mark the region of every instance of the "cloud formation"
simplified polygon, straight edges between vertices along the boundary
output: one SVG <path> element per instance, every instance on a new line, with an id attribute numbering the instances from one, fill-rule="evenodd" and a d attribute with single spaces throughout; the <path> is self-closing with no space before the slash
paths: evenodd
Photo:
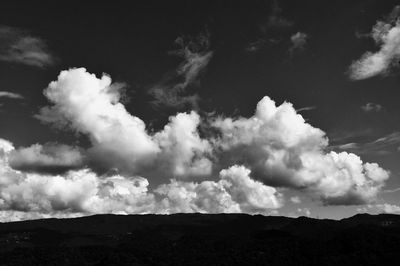
<path id="1" fill-rule="evenodd" d="M 22 64 L 30 66 L 38 67 L 43 68 L 53 65 L 55 62 L 55 58 L 50 52 L 45 41 L 38 37 L 33 36 L 26 32 L 20 29 L 6 26 L 0 26 L 0 61 Z"/>
<path id="2" fill-rule="evenodd" d="M 170 177 L 178 177 L 196 175 L 206 175 L 211 173 L 211 162 L 205 155 L 212 151 L 208 141 L 201 139 L 197 131 L 200 121 L 199 115 L 195 112 L 178 114 L 170 119 L 170 123 L 161 131 L 151 136 L 147 131 L 145 123 L 139 118 L 128 113 L 123 104 L 119 102 L 119 87 L 112 84 L 110 76 L 104 75 L 99 79 L 94 75 L 89 73 L 83 68 L 61 71 L 57 81 L 52 82 L 45 91 L 45 96 L 55 105 L 42 108 L 38 118 L 45 122 L 64 126 L 89 136 L 92 146 L 87 152 L 93 167 L 106 171 L 111 168 L 118 168 L 122 173 L 137 174 L 152 172 Z"/>
<path id="3" fill-rule="evenodd" d="M 290 48 L 289 49 L 289 53 L 292 54 L 297 51 L 305 50 L 304 49 L 307 42 L 308 36 L 306 33 L 300 32 L 296 32 L 298 33 L 293 34 L 290 38 L 292 44 Z"/>
<path id="4" fill-rule="evenodd" d="M 279 5 L 279 4 L 278 0 L 273 0 L 271 8 L 271 11 L 268 17 L 268 20 L 265 26 L 268 28 L 269 27 L 280 28 L 287 27 L 291 27 L 294 23 L 286 18 L 282 16 L 282 9 Z"/>
<path id="5" fill-rule="evenodd" d="M 383 203 L 381 204 L 370 204 L 366 206 L 358 208 L 357 209 L 358 212 L 367 213 L 365 212 L 376 214 L 382 213 L 393 214 L 400 214 L 400 206 L 392 204 L 387 203 Z"/>
<path id="6" fill-rule="evenodd" d="M 354 80 L 360 80 L 370 78 L 379 75 L 384 75 L 390 72 L 392 68 L 398 65 L 398 61 L 400 58 L 400 27 L 399 14 L 400 6 L 396 6 L 388 17 L 384 20 L 377 21 L 377 22 L 373 27 L 370 35 L 379 47 L 379 51 L 373 52 L 368 51 L 361 56 L 361 58 L 353 62 L 350 67 L 349 72 L 350 78 Z"/>
<path id="7" fill-rule="evenodd" d="M 46 217 L 70 217 L 98 213 L 117 213 L 121 214 L 140 213 L 158 213 L 199 212 L 209 213 L 232 212 L 259 213 L 267 214 L 271 210 L 281 207 L 283 202 L 282 195 L 275 189 L 252 179 L 249 170 L 242 166 L 233 166 L 220 172 L 219 181 L 205 181 L 198 183 L 172 180 L 168 183 L 159 186 L 153 191 L 149 191 L 149 181 L 145 178 L 138 176 L 123 176 L 119 175 L 105 176 L 100 176 L 88 169 L 72 170 L 64 174 L 52 175 L 22 172 L 11 168 L 8 161 L 15 147 L 9 142 L 0 138 L 0 217 L 1 221 L 16 219 L 30 219 Z M 2 214 L 12 215 L 7 218 Z"/>
<path id="8" fill-rule="evenodd" d="M 381 168 L 375 163 L 364 163 L 357 155 L 345 152 L 337 153 L 332 151 L 327 153 L 323 152 L 328 146 L 328 141 L 323 131 L 308 124 L 301 115 L 297 114 L 291 103 L 286 102 L 278 106 L 268 97 L 264 97 L 258 104 L 254 116 L 247 118 L 239 118 L 235 119 L 219 117 L 212 124 L 222 132 L 220 139 L 215 139 L 215 144 L 220 150 L 221 163 L 223 166 L 235 163 L 243 164 L 252 170 L 254 177 L 268 185 L 289 187 L 310 192 L 320 198 L 324 204 L 343 205 L 359 204 L 374 200 L 386 180 L 389 176 L 389 172 Z"/>
<path id="9" fill-rule="evenodd" d="M 10 166 L 15 169 L 28 172 L 53 173 L 61 173 L 73 169 L 78 169 L 84 167 L 84 156 L 80 148 L 65 145 L 51 144 L 52 143 L 44 145 L 36 144 L 26 148 L 20 148 L 11 152 L 9 156 Z"/>
<path id="10" fill-rule="evenodd" d="M 182 58 L 183 60 L 174 72 L 163 81 L 151 88 L 148 93 L 154 97 L 153 105 L 157 106 L 162 106 L 176 108 L 181 108 L 188 105 L 194 108 L 198 107 L 199 96 L 195 93 L 191 94 L 186 91 L 190 88 L 197 85 L 200 75 L 205 69 L 212 57 L 213 52 L 209 50 L 209 35 L 201 33 L 196 38 L 188 37 L 179 37 L 174 41 L 180 48 L 169 53 Z"/>
<path id="11" fill-rule="evenodd" d="M 377 112 L 381 111 L 383 107 L 382 106 L 382 105 L 374 103 L 366 103 L 365 105 L 361 106 L 361 109 L 366 112 Z"/>
<path id="12" fill-rule="evenodd" d="M 345 150 L 353 152 L 361 155 L 365 154 L 376 155 L 385 155 L 393 153 L 399 152 L 400 148 L 400 132 L 393 132 L 370 142 L 362 143 L 358 143 L 352 142 L 334 146 L 329 147 L 334 150 Z"/>
<path id="13" fill-rule="evenodd" d="M 5 91 L 0 91 L 0 98 L 4 98 L 17 99 L 22 99 L 25 98 L 21 95 L 16 93 Z"/>
<path id="14" fill-rule="evenodd" d="M 258 104 L 254 116 L 247 118 L 241 117 L 235 118 L 212 116 L 205 122 L 196 111 L 174 115 L 164 128 L 157 132 L 148 131 L 144 121 L 128 112 L 119 100 L 119 86 L 112 83 L 110 77 L 104 74 L 100 79 L 83 68 L 62 71 L 57 80 L 50 83 L 44 94 L 53 105 L 43 108 L 38 116 L 42 121 L 62 126 L 88 136 L 92 145 L 85 151 L 85 163 L 91 170 L 84 168 L 57 176 L 64 179 L 72 179 L 75 174 L 83 178 L 84 174 L 92 177 L 97 192 L 104 186 L 103 180 L 131 186 L 131 181 L 142 183 L 141 187 L 148 187 L 149 183 L 160 185 L 151 193 L 157 200 L 152 209 L 145 209 L 160 212 L 185 210 L 210 212 L 218 210 L 238 210 L 251 213 L 280 206 L 283 202 L 276 188 L 282 187 L 296 190 L 318 199 L 327 205 L 346 205 L 370 203 L 374 201 L 389 176 L 389 172 L 383 169 L 376 163 L 365 163 L 357 155 L 346 152 L 328 152 L 328 140 L 323 131 L 308 124 L 289 102 L 278 105 L 266 95 Z M 39 147 L 19 149 L 40 155 L 31 164 L 54 163 L 63 156 L 53 152 L 51 159 L 47 158 L 48 152 Z M 71 148 L 63 150 L 70 159 Z M 200 134 L 200 126 L 205 130 L 207 134 Z M 18 150 L 10 153 L 18 155 Z"/>

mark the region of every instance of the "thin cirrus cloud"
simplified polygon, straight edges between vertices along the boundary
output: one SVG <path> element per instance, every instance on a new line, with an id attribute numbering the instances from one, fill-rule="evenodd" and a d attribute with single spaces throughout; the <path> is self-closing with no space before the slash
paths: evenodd
<path id="1" fill-rule="evenodd" d="M 275 34 L 271 34 L 271 30 L 281 29 L 293 27 L 294 23 L 282 15 L 283 11 L 279 4 L 278 0 L 273 0 L 271 6 L 271 10 L 267 16 L 264 22 L 259 24 L 260 36 L 254 41 L 252 41 L 245 46 L 245 51 L 250 53 L 254 53 L 260 50 L 266 46 L 276 44 L 280 42 L 283 36 L 272 36 Z"/>
<path id="2" fill-rule="evenodd" d="M 198 85 L 200 76 L 207 66 L 213 55 L 213 52 L 209 50 L 210 43 L 208 33 L 200 33 L 196 38 L 188 37 L 178 37 L 175 42 L 179 47 L 179 49 L 169 52 L 169 54 L 180 57 L 183 59 L 179 66 L 161 82 L 149 89 L 149 94 L 153 96 L 154 99 L 152 103 L 158 107 L 170 107 L 179 109 L 187 105 L 197 109 L 200 98 L 198 94 L 194 92 L 188 92 L 188 89 L 198 88 Z"/>
<path id="3" fill-rule="evenodd" d="M 18 99 L 23 99 L 25 98 L 21 95 L 17 93 L 6 91 L 0 91 L 0 98 Z"/>
<path id="4" fill-rule="evenodd" d="M 351 142 L 329 147 L 333 150 L 344 150 L 353 152 L 357 154 L 364 155 L 362 154 L 385 155 L 399 152 L 400 146 L 400 132 L 394 132 L 369 142 L 363 143 L 359 143 Z"/>
<path id="5" fill-rule="evenodd" d="M 46 43 L 43 39 L 37 37 L 30 34 L 25 31 L 18 28 L 6 26 L 0 26 L 0 61 L 26 65 L 36 67 L 43 68 L 54 65 L 56 61 L 54 55 L 50 52 Z"/>
<path id="6" fill-rule="evenodd" d="M 354 205 L 374 202 L 389 176 L 389 172 L 374 163 L 363 162 L 357 155 L 346 152 L 325 152 L 329 144 L 324 132 L 307 123 L 301 115 L 297 113 L 292 104 L 285 102 L 279 105 L 267 96 L 260 100 L 253 116 L 247 118 L 217 116 L 203 118 L 195 111 L 177 114 L 158 132 L 149 132 L 144 121 L 128 112 L 120 101 L 120 87 L 113 84 L 111 78 L 105 74 L 99 78 L 82 68 L 62 71 L 57 80 L 50 83 L 43 93 L 51 104 L 42 108 L 37 118 L 48 124 L 62 124 L 64 129 L 72 130 L 88 136 L 91 146 L 84 151 L 74 147 L 47 144 L 15 149 L 11 142 L 0 140 L 0 209 L 16 217 L 25 217 L 22 212 L 31 213 L 32 217 L 52 217 L 84 215 L 94 213 L 134 213 L 217 212 L 272 213 L 284 205 L 285 200 L 280 188 L 292 189 L 327 205 Z M 205 122 L 215 134 L 200 135 L 198 128 Z M 54 167 L 63 171 L 51 172 Z"/>
<path id="7" fill-rule="evenodd" d="M 375 42 L 379 47 L 379 51 L 373 52 L 369 51 L 363 54 L 360 59 L 357 60 L 352 63 L 349 69 L 349 77 L 353 80 L 361 80 L 380 75 L 384 75 L 390 73 L 392 69 L 398 65 L 398 61 L 400 58 L 400 24 L 399 20 L 400 10 L 400 6 L 396 6 L 388 17 L 384 20 L 379 20 L 373 27 L 369 36 L 373 38 Z"/>

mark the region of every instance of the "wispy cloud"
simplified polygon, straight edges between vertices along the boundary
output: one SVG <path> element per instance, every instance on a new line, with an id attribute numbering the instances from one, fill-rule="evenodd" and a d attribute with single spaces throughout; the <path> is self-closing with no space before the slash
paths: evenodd
<path id="1" fill-rule="evenodd" d="M 352 152 L 360 155 L 364 154 L 368 154 L 383 155 L 398 152 L 400 147 L 400 132 L 395 132 L 382 137 L 377 139 L 373 141 L 364 143 L 359 143 L 351 142 L 343 144 L 333 146 L 329 147 L 334 150 L 344 150 Z"/>
<path id="2" fill-rule="evenodd" d="M 254 41 L 252 41 L 246 45 L 245 50 L 247 52 L 252 53 L 256 52 L 260 50 L 264 47 L 269 45 L 273 45 L 278 43 L 282 41 L 282 36 L 276 36 L 276 33 L 274 31 L 286 28 L 293 27 L 294 23 L 282 15 L 282 9 L 279 4 L 278 0 L 274 0 L 271 5 L 270 9 L 271 11 L 267 14 L 266 18 L 263 22 L 258 25 L 259 29 L 259 34 L 258 38 Z"/>
<path id="3" fill-rule="evenodd" d="M 382 106 L 382 105 L 374 103 L 366 103 L 365 105 L 361 106 L 361 109 L 366 112 L 377 112 L 381 111 L 383 107 Z"/>
<path id="4" fill-rule="evenodd" d="M 296 112 L 309 111 L 314 110 L 318 107 L 314 106 L 307 106 L 305 107 L 301 107 L 303 108 L 296 109 Z"/>
<path id="5" fill-rule="evenodd" d="M 42 68 L 53 65 L 55 62 L 55 58 L 50 52 L 45 41 L 38 37 L 33 36 L 26 32 L 20 29 L 12 27 L 4 26 L 0 26 L 0 61 L 10 62 L 15 63 L 27 65 Z"/>
<path id="6" fill-rule="evenodd" d="M 357 60 L 352 63 L 349 69 L 349 75 L 352 80 L 360 80 L 370 78 L 379 75 L 384 75 L 390 72 L 392 68 L 398 65 L 398 60 L 400 57 L 400 23 L 399 19 L 400 11 L 400 6 L 396 6 L 391 13 L 386 19 L 377 21 L 377 22 L 373 27 L 369 36 L 373 38 L 375 42 L 379 47 L 379 51 L 375 52 L 371 52 L 369 51 L 363 54 L 360 59 Z"/>
<path id="7" fill-rule="evenodd" d="M 286 18 L 282 15 L 282 9 L 279 4 L 278 0 L 274 0 L 272 3 L 272 6 L 270 15 L 268 16 L 268 20 L 265 26 L 270 28 L 271 27 L 289 27 L 293 26 L 294 23 Z"/>
<path id="8" fill-rule="evenodd" d="M 4 98 L 17 99 L 22 99 L 25 98 L 21 95 L 16 93 L 5 91 L 0 91 L 0 98 Z"/>
<path id="9" fill-rule="evenodd" d="M 187 89 L 190 87 L 197 87 L 200 75 L 205 69 L 212 57 L 213 53 L 209 48 L 210 45 L 208 33 L 202 33 L 195 37 L 178 37 L 175 42 L 179 47 L 179 49 L 169 52 L 169 54 L 181 57 L 183 60 L 174 72 L 168 76 L 165 80 L 154 86 L 148 91 L 154 98 L 153 104 L 156 106 L 163 106 L 177 108 L 181 108 L 187 105 L 197 108 L 200 97 L 196 93 L 192 94 L 187 94 Z"/>

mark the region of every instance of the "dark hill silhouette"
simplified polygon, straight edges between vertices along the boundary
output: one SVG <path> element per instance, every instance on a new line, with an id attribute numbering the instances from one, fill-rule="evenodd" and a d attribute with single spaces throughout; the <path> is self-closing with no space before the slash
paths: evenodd
<path id="1" fill-rule="evenodd" d="M 326 219 L 322 220 L 303 217 L 295 218 L 238 214 L 176 214 L 172 215 L 98 215 L 69 219 L 49 219 L 4 223 L 0 223 L 0 265 L 203 265 L 207 264 L 214 265 L 396 265 L 400 251 L 400 216 L 387 214 L 376 215 L 360 214 L 339 221 Z"/>

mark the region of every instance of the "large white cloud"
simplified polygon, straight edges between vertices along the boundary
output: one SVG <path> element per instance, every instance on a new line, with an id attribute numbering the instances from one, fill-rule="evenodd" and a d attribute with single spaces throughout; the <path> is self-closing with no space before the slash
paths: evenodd
<path id="1" fill-rule="evenodd" d="M 188 114 L 182 113 L 170 118 L 170 124 L 166 125 L 164 130 L 153 136 L 148 133 L 144 122 L 139 118 L 128 113 L 123 104 L 119 102 L 119 86 L 112 84 L 110 76 L 104 75 L 99 79 L 94 75 L 89 73 L 83 68 L 61 71 L 57 81 L 51 82 L 44 94 L 54 105 L 50 107 L 43 107 L 38 117 L 43 121 L 56 124 L 60 126 L 67 126 L 90 137 L 92 145 L 88 152 L 90 158 L 95 167 L 100 167 L 104 170 L 111 168 L 117 168 L 124 173 L 135 174 L 141 174 L 152 171 L 157 173 L 161 171 L 167 177 L 174 177 L 195 174 L 209 174 L 211 168 L 210 161 L 202 155 L 211 151 L 208 142 L 200 139 L 197 130 L 201 118 L 194 112 Z"/>
<path id="2" fill-rule="evenodd" d="M 99 80 L 95 75 L 88 73 L 84 68 L 80 68 L 61 72 L 57 80 L 50 83 L 44 94 L 54 105 L 51 107 L 41 109 L 40 117 L 43 121 L 69 123 L 70 126 L 77 131 L 88 135 L 93 145 L 93 154 L 102 154 L 97 159 L 103 164 L 107 164 L 111 159 L 113 164 L 121 168 L 129 168 L 133 170 L 152 161 L 160 150 L 157 144 L 152 141 L 151 137 L 147 134 L 144 122 L 137 117 L 130 115 L 126 110 L 123 104 L 119 102 L 119 87 L 111 84 L 111 78 L 104 74 Z M 103 161 L 104 158 L 108 158 L 107 160 Z"/>
<path id="3" fill-rule="evenodd" d="M 161 185 L 156 191 L 158 194 L 167 196 L 162 200 L 163 210 L 169 212 L 209 212 L 213 213 L 228 212 L 261 213 L 267 214 L 271 209 L 275 209 L 281 207 L 283 203 L 282 195 L 274 188 L 265 185 L 260 182 L 253 180 L 250 176 L 250 170 L 242 166 L 233 166 L 220 172 L 220 180 L 216 182 L 212 181 L 204 181 L 200 183 L 187 182 L 183 182 L 172 180 L 170 184 Z"/>
<path id="4" fill-rule="evenodd" d="M 131 176 L 127 177 L 119 175 L 107 176 L 100 176 L 88 169 L 72 170 L 64 174 L 52 175 L 33 173 L 26 173 L 12 169 L 9 165 L 9 158 L 15 149 L 10 142 L 0 139 L 0 221 L 54 217 L 73 217 L 97 213 L 118 213 L 122 214 L 141 213 L 161 213 L 194 212 L 216 213 L 221 212 L 267 213 L 272 209 L 280 208 L 282 204 L 282 196 L 275 188 L 269 187 L 251 178 L 249 170 L 242 166 L 234 166 L 221 172 L 218 181 L 204 181 L 200 183 L 173 180 L 169 183 L 161 185 L 153 191 L 149 191 L 149 183 L 147 179 L 139 176 Z"/>
<path id="5" fill-rule="evenodd" d="M 215 145 L 219 147 L 222 166 L 233 164 L 233 162 L 247 165 L 253 172 L 255 177 L 268 185 L 289 187 L 309 191 L 321 198 L 325 204 L 357 204 L 374 200 L 377 194 L 383 185 L 385 180 L 389 177 L 389 173 L 374 163 L 364 163 L 357 155 L 349 153 L 324 152 L 328 144 L 328 140 L 323 132 L 307 123 L 301 115 L 297 113 L 291 104 L 286 102 L 278 106 L 269 97 L 265 97 L 258 103 L 255 115 L 249 118 L 239 118 L 235 119 L 219 117 L 213 123 L 222 133 L 220 138 L 214 140 Z"/>
<path id="6" fill-rule="evenodd" d="M 397 65 L 400 58 L 400 23 L 398 19 L 399 6 L 396 6 L 389 17 L 388 21 L 378 21 L 374 26 L 370 35 L 379 47 L 379 51 L 375 52 L 371 52 L 369 51 L 363 54 L 360 59 L 354 61 L 350 67 L 350 78 L 356 80 L 366 79 L 378 75 L 385 74 L 390 70 L 392 66 Z"/>
<path id="7" fill-rule="evenodd" d="M 110 77 L 103 75 L 100 79 L 81 68 L 61 72 L 57 81 L 52 82 L 44 93 L 54 105 L 42 109 L 39 119 L 61 126 L 66 126 L 89 136 L 92 146 L 88 151 L 89 165 L 96 170 L 102 166 L 104 171 L 115 168 L 124 176 L 144 176 L 154 183 L 160 184 L 171 178 L 179 180 L 168 185 L 172 189 L 175 185 L 192 193 L 199 186 L 178 181 L 183 179 L 187 182 L 197 178 L 215 180 L 216 172 L 234 165 L 244 165 L 252 171 L 252 176 L 266 185 L 276 187 L 287 187 L 303 191 L 319 198 L 325 204 L 360 204 L 374 201 L 380 190 L 389 176 L 389 172 L 374 164 L 365 163 L 355 154 L 344 152 L 327 152 L 328 140 L 323 131 L 308 124 L 301 115 L 296 112 L 291 103 L 286 102 L 278 106 L 268 97 L 264 97 L 257 105 L 255 114 L 249 118 L 234 118 L 214 117 L 210 123 L 212 130 L 218 132 L 218 137 L 205 134 L 208 138 L 201 137 L 198 129 L 203 121 L 196 112 L 180 113 L 171 117 L 169 122 L 160 132 L 148 133 L 145 124 L 141 119 L 130 114 L 119 101 L 119 87 L 111 82 Z M 211 182 L 213 187 L 203 191 L 217 191 L 222 185 Z M 200 183 L 200 187 L 211 185 Z"/>

